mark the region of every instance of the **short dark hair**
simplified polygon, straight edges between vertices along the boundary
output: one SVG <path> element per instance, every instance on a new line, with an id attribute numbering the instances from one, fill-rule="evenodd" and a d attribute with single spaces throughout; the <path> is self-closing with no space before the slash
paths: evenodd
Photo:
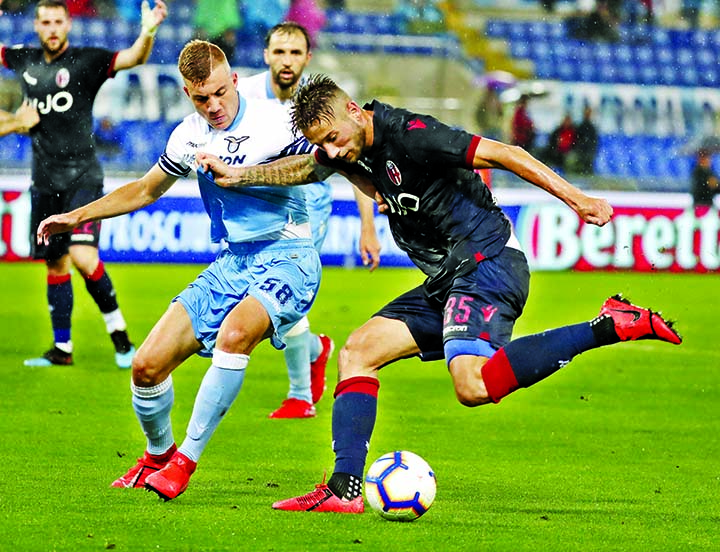
<path id="1" fill-rule="evenodd" d="M 305 82 L 300 84 L 293 97 L 293 101 L 290 111 L 292 124 L 298 131 L 302 132 L 314 125 L 322 122 L 331 123 L 335 116 L 334 107 L 334 101 L 342 92 L 336 83 L 328 76 L 319 74 L 310 75 Z"/>
<path id="2" fill-rule="evenodd" d="M 267 48 L 273 35 L 278 34 L 287 34 L 289 35 L 298 33 L 303 35 L 306 42 L 307 51 L 309 52 L 311 48 L 311 41 L 309 33 L 305 27 L 293 21 L 286 21 L 274 25 L 267 33 L 265 37 L 265 47 Z"/>
<path id="3" fill-rule="evenodd" d="M 59 7 L 64 9 L 69 16 L 69 10 L 67 5 L 66 0 L 39 0 L 35 8 L 35 17 L 37 18 L 39 14 L 39 9 L 44 7 L 47 8 L 55 8 Z"/>

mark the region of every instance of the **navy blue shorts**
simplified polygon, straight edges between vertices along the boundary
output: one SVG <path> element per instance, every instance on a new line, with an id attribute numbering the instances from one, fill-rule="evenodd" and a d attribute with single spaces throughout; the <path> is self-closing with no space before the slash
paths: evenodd
<path id="1" fill-rule="evenodd" d="M 477 354 L 489 357 L 495 351 L 510 341 L 515 322 L 521 315 L 528 296 L 530 275 L 525 255 L 519 250 L 507 247 L 497 256 L 478 263 L 476 270 L 454 281 L 444 305 L 428 300 L 421 285 L 402 295 L 388 304 L 374 315 L 399 320 L 405 323 L 419 348 L 422 361 L 444 359 L 446 347 L 460 348 L 459 354 Z"/>
<path id="2" fill-rule="evenodd" d="M 102 185 L 55 192 L 45 191 L 31 186 L 31 215 L 30 236 L 32 256 L 35 259 L 44 259 L 50 261 L 58 260 L 67 253 L 70 245 L 89 245 L 97 248 L 99 243 L 99 237 L 101 225 L 99 221 L 89 222 L 80 226 L 69 232 L 51 236 L 48 246 L 36 243 L 36 237 L 37 229 L 41 221 L 52 215 L 68 212 L 96 200 L 103 196 L 103 189 Z"/>

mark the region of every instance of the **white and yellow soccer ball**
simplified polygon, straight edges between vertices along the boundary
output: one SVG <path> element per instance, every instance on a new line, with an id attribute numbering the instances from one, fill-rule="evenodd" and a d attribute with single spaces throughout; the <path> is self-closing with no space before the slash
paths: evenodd
<path id="1" fill-rule="evenodd" d="M 365 496 L 372 509 L 385 519 L 397 521 L 412 521 L 425 514 L 432 504 L 436 494 L 436 480 L 434 472 L 426 461 L 416 454 L 408 451 L 395 451 L 383 455 L 374 462 L 368 470 L 365 479 Z"/>

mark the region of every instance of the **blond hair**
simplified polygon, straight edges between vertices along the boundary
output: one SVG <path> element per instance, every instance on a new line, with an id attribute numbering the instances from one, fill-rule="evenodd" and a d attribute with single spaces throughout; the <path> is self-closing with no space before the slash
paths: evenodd
<path id="1" fill-rule="evenodd" d="M 223 51 L 215 44 L 203 40 L 195 39 L 187 43 L 179 55 L 178 64 L 179 71 L 184 79 L 192 84 L 204 83 L 208 79 L 215 68 L 222 65 L 229 66 L 227 59 Z"/>

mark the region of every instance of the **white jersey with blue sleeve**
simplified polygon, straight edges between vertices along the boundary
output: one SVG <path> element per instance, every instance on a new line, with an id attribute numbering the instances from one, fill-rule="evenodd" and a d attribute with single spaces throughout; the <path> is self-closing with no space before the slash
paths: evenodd
<path id="1" fill-rule="evenodd" d="M 196 169 L 201 198 L 211 221 L 211 238 L 214 243 L 224 240 L 230 243 L 310 237 L 309 222 L 303 190 L 298 187 L 265 187 L 259 186 L 223 188 L 215 184 L 213 175 L 204 172 L 195 162 L 195 154 L 200 151 L 216 155 L 232 166 L 257 165 L 290 155 L 307 153 L 313 148 L 302 135 L 296 136 L 292 131 L 287 109 L 272 101 L 245 98 L 240 96 L 238 114 L 232 124 L 225 130 L 213 129 L 203 117 L 196 113 L 189 115 L 175 128 L 158 163 L 161 169 L 172 176 L 184 177 Z"/>
<path id="2" fill-rule="evenodd" d="M 305 193 L 312 228 L 313 240 L 319 252 L 328 230 L 328 222 L 332 209 L 332 190 L 329 184 L 321 181 L 303 186 Z M 271 86 L 271 76 L 268 70 L 248 77 L 240 78 L 237 87 L 242 97 L 265 99 L 273 101 L 289 110 L 291 101 L 282 102 L 275 96 Z"/>

